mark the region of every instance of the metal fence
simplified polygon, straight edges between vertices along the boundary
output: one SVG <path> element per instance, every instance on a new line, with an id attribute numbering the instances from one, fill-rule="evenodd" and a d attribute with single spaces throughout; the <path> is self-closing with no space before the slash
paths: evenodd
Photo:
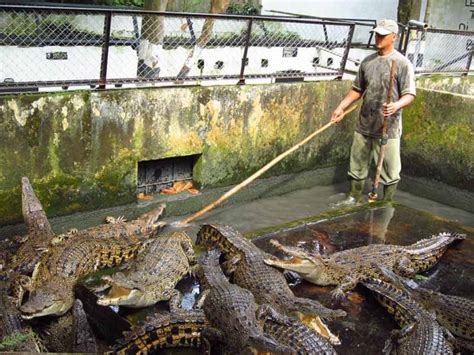
<path id="1" fill-rule="evenodd" d="M 421 29 L 407 29 L 403 51 L 413 64 L 415 69 L 415 73 L 421 74 L 428 73 L 474 73 L 474 67 L 472 60 L 474 52 L 474 32 L 468 31 L 446 30 L 429 28 L 425 30 Z"/>
<path id="2" fill-rule="evenodd" d="M 323 77 L 341 78 L 343 74 L 354 29 L 354 24 L 345 22 L 281 18 L 270 16 L 242 16 L 157 12 L 135 10 L 95 9 L 71 7 L 0 5 L 0 91 L 34 90 L 40 87 L 52 87 L 89 86 L 93 88 L 103 88 L 108 85 L 194 82 L 203 80 L 226 79 L 242 83 L 247 79 L 272 78 L 278 81 Z"/>

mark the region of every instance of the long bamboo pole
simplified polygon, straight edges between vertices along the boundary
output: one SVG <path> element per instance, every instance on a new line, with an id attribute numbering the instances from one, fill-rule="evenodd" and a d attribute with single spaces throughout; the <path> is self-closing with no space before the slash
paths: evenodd
<path id="1" fill-rule="evenodd" d="M 380 177 L 385 154 L 385 150 L 388 138 L 387 132 L 388 130 L 388 117 L 384 117 L 381 144 L 378 157 L 374 179 L 371 192 L 368 195 L 368 203 L 376 202 L 378 198 L 377 190 L 380 182 Z M 395 79 L 396 69 L 396 64 L 395 60 L 392 60 L 390 68 L 390 72 L 389 87 L 387 93 L 387 97 L 386 102 L 391 104 L 392 100 L 392 93 Z"/>
<path id="2" fill-rule="evenodd" d="M 246 179 L 245 180 L 228 191 L 216 200 L 191 216 L 174 224 L 177 226 L 182 226 L 186 225 L 205 214 L 246 186 L 270 169 L 272 167 L 289 155 L 307 143 L 316 136 L 336 123 L 331 121 L 315 131 L 304 139 L 286 151 L 282 153 Z M 342 117 L 344 117 L 348 114 L 356 109 L 358 105 L 353 105 L 343 113 Z"/>

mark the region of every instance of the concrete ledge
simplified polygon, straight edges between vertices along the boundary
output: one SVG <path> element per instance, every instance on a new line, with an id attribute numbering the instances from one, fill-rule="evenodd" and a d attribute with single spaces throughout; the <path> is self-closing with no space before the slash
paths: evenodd
<path id="1" fill-rule="evenodd" d="M 462 209 L 469 212 L 474 213 L 474 193 L 451 186 L 445 184 L 440 182 L 426 179 L 425 178 L 408 176 L 403 174 L 400 183 L 400 189 L 409 193 L 435 201 L 450 206 Z"/>

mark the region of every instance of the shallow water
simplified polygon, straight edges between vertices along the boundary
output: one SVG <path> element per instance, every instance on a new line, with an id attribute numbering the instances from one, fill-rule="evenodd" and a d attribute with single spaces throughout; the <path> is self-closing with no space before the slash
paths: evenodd
<path id="1" fill-rule="evenodd" d="M 330 253 L 375 243 L 407 245 L 425 237 L 442 232 L 451 232 L 468 233 L 467 239 L 450 247 L 437 265 L 425 274 L 426 280 L 417 282 L 425 287 L 437 290 L 443 293 L 474 299 L 472 292 L 474 288 L 474 242 L 472 230 L 457 224 L 441 220 L 425 213 L 402 206 L 394 208 L 380 208 L 360 212 L 330 220 L 308 224 L 284 231 L 258 237 L 254 241 L 257 245 L 268 252 L 275 254 L 273 247 L 268 243 L 270 239 L 276 239 L 285 245 L 300 246 L 309 251 L 317 251 L 323 253 Z M 349 294 L 348 300 L 341 304 L 348 314 L 346 318 L 329 323 L 330 329 L 340 337 L 342 344 L 335 347 L 338 354 L 373 354 L 380 353 L 392 329 L 399 329 L 389 314 L 377 304 L 368 291 L 359 286 Z M 328 296 L 329 287 L 319 287 L 304 281 L 292 288 L 296 295 L 316 299 L 324 303 L 329 301 Z"/>

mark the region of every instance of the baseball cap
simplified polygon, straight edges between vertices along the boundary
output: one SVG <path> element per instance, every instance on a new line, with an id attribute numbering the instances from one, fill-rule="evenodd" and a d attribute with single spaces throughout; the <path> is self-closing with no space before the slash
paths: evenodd
<path id="1" fill-rule="evenodd" d="M 388 19 L 384 19 L 377 21 L 377 25 L 372 31 L 383 36 L 392 33 L 398 33 L 398 25 L 395 21 Z"/>

